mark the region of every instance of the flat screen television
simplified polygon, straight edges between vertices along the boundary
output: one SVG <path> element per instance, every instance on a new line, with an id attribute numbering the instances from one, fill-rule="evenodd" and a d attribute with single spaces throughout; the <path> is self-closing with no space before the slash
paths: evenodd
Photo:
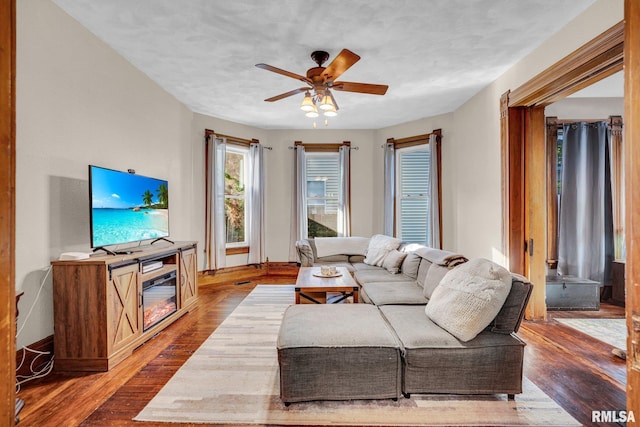
<path id="1" fill-rule="evenodd" d="M 89 166 L 90 218 L 91 246 L 95 250 L 101 249 L 110 252 L 105 246 L 124 244 L 152 239 L 162 239 L 169 236 L 169 216 L 168 181 L 90 165 Z"/>

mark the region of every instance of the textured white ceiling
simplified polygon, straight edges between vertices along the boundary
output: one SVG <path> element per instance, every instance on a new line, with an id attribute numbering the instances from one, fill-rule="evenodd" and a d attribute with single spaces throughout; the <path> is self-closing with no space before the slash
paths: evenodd
<path id="1" fill-rule="evenodd" d="M 340 108 L 339 116 L 330 120 L 330 129 L 375 129 L 453 111 L 590 5 L 595 0 L 352 0 L 348 1 L 250 0 L 52 0 L 59 6 L 193 111 L 262 128 L 281 129 L 309 129 L 313 121 L 299 111 L 302 93 L 271 104 L 263 99 L 303 86 L 297 80 L 256 68 L 255 63 L 264 63 L 299 74 L 315 65 L 308 55 L 315 50 L 327 50 L 331 56 L 325 67 L 343 47 L 361 56 L 361 60 L 343 74 L 341 80 L 390 85 L 385 96 L 337 92 L 335 96 Z"/>

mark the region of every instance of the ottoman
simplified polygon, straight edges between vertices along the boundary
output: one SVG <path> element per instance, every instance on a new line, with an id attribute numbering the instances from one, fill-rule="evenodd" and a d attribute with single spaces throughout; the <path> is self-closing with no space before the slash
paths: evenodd
<path id="1" fill-rule="evenodd" d="M 285 405 L 295 402 L 318 400 L 338 400 L 399 398 L 401 394 L 401 371 L 402 367 L 399 341 L 375 306 L 367 304 L 344 304 L 340 305 L 292 305 L 286 309 L 278 336 L 277 347 L 280 377 L 280 396 Z"/>

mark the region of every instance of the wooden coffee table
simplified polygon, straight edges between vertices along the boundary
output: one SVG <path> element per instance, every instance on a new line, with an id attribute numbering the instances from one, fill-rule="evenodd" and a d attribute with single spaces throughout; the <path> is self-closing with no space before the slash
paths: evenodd
<path id="1" fill-rule="evenodd" d="M 295 287 L 295 303 L 313 303 L 317 304 L 342 302 L 349 297 L 353 297 L 353 302 L 357 304 L 358 298 L 359 287 L 346 267 L 337 267 L 337 277 L 318 277 L 320 274 L 320 267 L 301 267 L 298 274 Z M 329 301 L 326 295 L 332 293 L 339 294 L 335 300 Z"/>

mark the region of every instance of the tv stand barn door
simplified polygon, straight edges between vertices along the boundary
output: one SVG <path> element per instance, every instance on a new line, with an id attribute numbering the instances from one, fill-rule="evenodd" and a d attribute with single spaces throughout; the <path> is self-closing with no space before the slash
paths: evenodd
<path id="1" fill-rule="evenodd" d="M 124 255 L 99 255 L 80 261 L 53 261 L 54 337 L 55 371 L 108 371 L 131 354 L 133 350 L 176 320 L 195 306 L 197 299 L 197 251 L 195 242 L 177 242 L 170 245 L 143 247 L 142 251 Z M 158 311 L 148 307 L 148 303 L 162 294 L 167 287 L 156 292 L 148 292 L 148 287 L 156 282 L 166 284 L 175 283 L 174 294 L 169 296 L 171 303 L 166 305 L 171 309 L 168 314 L 162 313 L 150 324 L 148 316 L 156 316 Z"/>
<path id="2" fill-rule="evenodd" d="M 107 344 L 108 348 L 107 353 L 112 354 L 139 338 L 141 332 L 138 302 L 138 264 L 136 263 L 115 269 L 110 272 L 111 280 L 107 280 L 107 293 L 106 297 L 107 307 L 106 320 L 107 318 Z"/>

